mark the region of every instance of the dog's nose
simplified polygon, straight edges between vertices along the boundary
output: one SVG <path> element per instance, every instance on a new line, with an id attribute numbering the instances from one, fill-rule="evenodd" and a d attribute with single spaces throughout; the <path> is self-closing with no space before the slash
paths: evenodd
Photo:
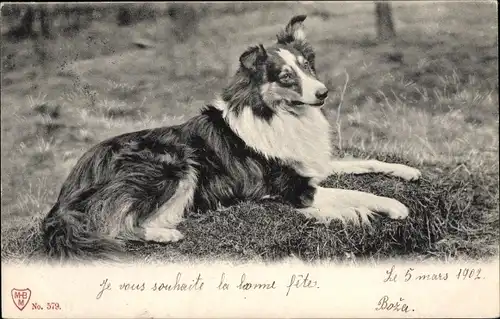
<path id="1" fill-rule="evenodd" d="M 315 93 L 316 98 L 321 99 L 319 100 L 323 100 L 327 98 L 328 94 L 328 90 L 325 86 L 325 88 L 323 88 L 319 90 Z"/>

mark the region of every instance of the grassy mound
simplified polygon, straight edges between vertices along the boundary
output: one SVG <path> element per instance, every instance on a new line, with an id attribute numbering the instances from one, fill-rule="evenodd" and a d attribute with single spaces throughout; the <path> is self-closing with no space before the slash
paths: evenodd
<path id="1" fill-rule="evenodd" d="M 381 216 L 373 220 L 371 227 L 346 225 L 334 220 L 330 225 L 319 224 L 297 213 L 289 206 L 269 201 L 258 203 L 243 202 L 235 206 L 216 211 L 188 213 L 184 222 L 178 228 L 187 236 L 179 243 L 162 244 L 152 243 L 128 243 L 129 258 L 144 261 L 152 260 L 168 262 L 206 260 L 220 258 L 241 261 L 278 261 L 292 256 L 305 261 L 320 259 L 328 261 L 363 260 L 379 260 L 389 258 L 429 258 L 442 261 L 465 257 L 475 259 L 488 258 L 498 253 L 498 215 L 492 213 L 497 207 L 495 192 L 497 185 L 494 177 L 488 178 L 469 173 L 465 167 L 449 168 L 438 173 L 432 168 L 422 168 L 423 178 L 415 182 L 408 182 L 395 178 L 374 174 L 354 176 L 342 175 L 332 175 L 323 185 L 327 187 L 360 190 L 383 196 L 392 197 L 404 203 L 410 208 L 411 214 L 405 221 L 395 221 Z M 38 251 L 41 247 L 40 216 L 15 219 L 2 230 L 2 258 L 13 259 L 39 257 Z M 397 162 L 395 158 L 381 157 L 378 159 Z"/>

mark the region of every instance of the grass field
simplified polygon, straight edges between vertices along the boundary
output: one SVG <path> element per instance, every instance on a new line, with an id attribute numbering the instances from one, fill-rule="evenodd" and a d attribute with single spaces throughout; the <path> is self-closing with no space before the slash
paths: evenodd
<path id="1" fill-rule="evenodd" d="M 487 259 L 498 255 L 499 225 L 499 196 L 498 31 L 497 8 L 495 3 L 398 2 L 392 4 L 398 37 L 393 48 L 375 43 L 374 4 L 365 3 L 300 3 L 246 4 L 235 8 L 228 4 L 214 4 L 218 14 L 206 15 L 199 21 L 198 30 L 184 43 L 174 43 L 171 36 L 174 25 L 165 16 L 120 28 L 114 22 L 99 18 L 78 34 L 37 41 L 27 40 L 16 43 L 2 41 L 1 158 L 2 258 L 25 261 L 37 257 L 40 244 L 39 222 L 54 203 L 63 181 L 81 154 L 92 145 L 108 137 L 134 130 L 179 123 L 194 115 L 219 92 L 235 69 L 239 56 L 247 46 L 275 42 L 275 34 L 295 14 L 308 13 L 306 24 L 309 40 L 316 49 L 318 73 L 333 93 L 326 106 L 338 155 L 377 159 L 407 164 L 419 168 L 423 174 L 421 181 L 409 182 L 378 175 L 350 176 L 332 176 L 325 182 L 326 186 L 368 191 L 400 200 L 410 208 L 411 216 L 402 222 L 378 218 L 371 228 L 347 227 L 335 222 L 328 226 L 318 224 L 296 213 L 288 206 L 272 202 L 248 203 L 205 213 L 191 212 L 179 227 L 187 239 L 175 244 L 130 244 L 130 258 L 149 261 L 205 260 L 219 258 L 241 261 L 271 261 L 294 257 L 307 261 L 318 259 L 340 262 L 375 261 L 388 258 L 432 259 L 444 261 L 460 258 Z M 383 57 L 391 49 L 404 54 L 404 62 L 390 62 Z M 147 49 L 140 49 L 132 43 L 137 40 L 149 42 Z"/>

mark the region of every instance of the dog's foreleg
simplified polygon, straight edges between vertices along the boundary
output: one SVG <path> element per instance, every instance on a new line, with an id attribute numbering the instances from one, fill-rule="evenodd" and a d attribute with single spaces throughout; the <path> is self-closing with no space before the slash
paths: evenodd
<path id="1" fill-rule="evenodd" d="M 369 216 L 380 214 L 384 214 L 393 219 L 403 219 L 407 217 L 409 213 L 408 208 L 397 200 L 368 193 L 358 191 L 317 187 L 310 207 L 302 208 L 299 211 L 309 217 L 313 217 L 322 222 L 327 223 L 334 219 L 337 219 L 346 222 L 350 221 L 358 224 L 360 218 L 363 223 L 370 224 Z"/>
<path id="2" fill-rule="evenodd" d="M 401 164 L 386 163 L 376 160 L 335 160 L 330 162 L 332 173 L 337 174 L 355 174 L 378 173 L 399 177 L 408 180 L 416 180 L 420 178 L 421 172 L 417 169 Z"/>

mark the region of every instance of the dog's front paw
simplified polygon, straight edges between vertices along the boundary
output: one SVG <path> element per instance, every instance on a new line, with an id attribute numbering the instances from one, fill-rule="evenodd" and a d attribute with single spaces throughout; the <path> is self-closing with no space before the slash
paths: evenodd
<path id="1" fill-rule="evenodd" d="M 391 167 L 390 175 L 402 178 L 403 179 L 409 181 L 417 180 L 421 177 L 421 173 L 420 170 L 401 164 L 392 164 Z"/>
<path id="2" fill-rule="evenodd" d="M 183 239 L 185 237 L 184 236 L 181 232 L 176 229 L 158 228 L 146 228 L 144 231 L 144 238 L 146 241 L 163 242 L 176 242 Z"/>
<path id="3" fill-rule="evenodd" d="M 383 204 L 377 210 L 385 214 L 392 219 L 405 219 L 409 214 L 409 210 L 405 205 L 398 201 L 394 199 L 390 198 L 383 198 Z"/>

